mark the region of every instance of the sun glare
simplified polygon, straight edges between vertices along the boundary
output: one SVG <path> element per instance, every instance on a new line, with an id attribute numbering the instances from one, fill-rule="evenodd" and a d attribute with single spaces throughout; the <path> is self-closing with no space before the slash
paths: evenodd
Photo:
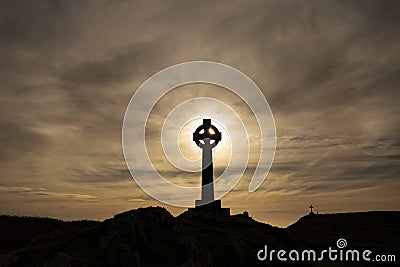
<path id="1" fill-rule="evenodd" d="M 193 141 L 192 139 L 192 135 L 196 128 L 203 123 L 201 118 L 196 118 L 183 126 L 179 134 L 179 138 L 178 142 L 180 151 L 185 158 L 190 161 L 194 161 L 201 158 L 201 151 Z M 229 135 L 225 128 L 221 124 L 214 120 L 212 121 L 213 125 L 216 126 L 222 135 L 222 139 L 218 146 L 217 151 L 213 151 L 220 156 L 215 158 L 219 164 L 223 165 L 228 164 L 231 150 L 231 140 Z M 208 131 L 211 134 L 215 134 L 214 130 L 210 128 Z"/>

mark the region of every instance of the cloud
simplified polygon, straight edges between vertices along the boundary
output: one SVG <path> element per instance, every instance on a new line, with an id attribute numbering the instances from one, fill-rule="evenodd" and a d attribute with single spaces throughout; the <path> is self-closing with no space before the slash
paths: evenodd
<path id="1" fill-rule="evenodd" d="M 46 199 L 46 201 L 48 201 L 53 198 L 58 199 L 67 199 L 80 202 L 81 201 L 98 201 L 98 199 L 96 196 L 90 195 L 79 194 L 67 193 L 63 193 L 45 192 L 39 192 L 34 195 L 48 197 L 51 199 Z"/>
<path id="2" fill-rule="evenodd" d="M 84 201 L 94 205 L 95 197 L 117 203 L 122 190 L 124 198 L 149 200 L 146 195 L 131 181 L 124 162 L 121 145 L 121 128 L 125 109 L 135 89 L 151 75 L 170 65 L 192 60 L 209 60 L 221 62 L 237 68 L 251 77 L 263 91 L 274 113 L 278 137 L 276 157 L 269 177 L 258 192 L 246 196 L 252 208 L 262 215 L 259 204 L 276 192 L 285 195 L 285 200 L 273 209 L 290 211 L 297 194 L 316 195 L 325 200 L 331 192 L 343 194 L 355 191 L 358 200 L 371 209 L 398 208 L 393 196 L 398 196 L 398 170 L 400 147 L 399 114 L 399 31 L 400 19 L 397 13 L 400 3 L 396 1 L 314 1 L 304 2 L 282 1 L 224 1 L 212 4 L 205 1 L 171 1 L 154 5 L 138 1 L 88 1 L 80 4 L 70 1 L 14 1 L 0 3 L 0 75 L 2 82 L 0 89 L 0 150 L 1 196 L 7 196 L 8 207 L 20 209 L 26 199 L 9 196 L 46 192 L 63 192 L 37 196 L 60 204 L 63 200 Z M 182 99 L 215 94 L 215 89 L 194 85 L 179 89 L 154 109 L 154 117 L 148 127 L 150 150 L 157 152 L 159 128 L 166 112 Z M 187 182 L 185 174 L 172 170 L 165 160 L 154 155 L 163 174 Z M 243 204 L 235 202 L 235 193 L 241 200 L 246 188 L 247 177 L 226 199 L 238 207 Z M 225 99 L 245 118 L 249 117 L 244 104 L 231 96 Z M 324 201 L 333 209 L 343 207 L 341 200 Z M 39 212 L 49 207 L 42 202 L 31 208 Z M 381 193 L 390 196 L 386 202 L 379 201 Z M 255 153 L 250 168 L 254 167 Z M 99 217 L 101 208 L 96 205 Z M 49 190 L 36 190 L 41 187 Z"/>
<path id="3" fill-rule="evenodd" d="M 133 202 L 143 202 L 146 200 L 139 198 L 140 199 L 134 198 L 125 198 L 124 201 Z"/>
<path id="4" fill-rule="evenodd" d="M 10 186 L 0 186 L 0 191 L 3 195 L 6 194 L 20 194 L 23 196 L 24 202 L 30 203 L 35 202 L 61 201 L 66 201 L 87 202 L 87 201 L 91 202 L 95 201 L 95 202 L 99 201 L 98 197 L 93 195 L 72 193 L 68 193 L 54 192 L 48 191 L 43 188 L 37 188 Z M 9 196 L 6 196 L 5 199 L 8 200 Z"/>
<path id="5" fill-rule="evenodd" d="M 14 187 L 0 186 L 0 190 L 1 192 L 10 193 L 18 193 L 31 192 L 32 190 L 31 188 L 27 187 Z"/>

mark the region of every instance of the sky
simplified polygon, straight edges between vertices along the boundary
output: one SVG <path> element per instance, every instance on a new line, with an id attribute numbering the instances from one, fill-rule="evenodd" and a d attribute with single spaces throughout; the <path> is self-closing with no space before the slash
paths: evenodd
<path id="1" fill-rule="evenodd" d="M 223 206 L 230 207 L 232 215 L 247 210 L 254 219 L 283 227 L 292 223 L 307 213 L 311 203 L 319 213 L 400 209 L 400 118 L 400 61 L 400 22 L 399 1 L 154 1 L 1 1 L 0 9 L 0 214 L 47 216 L 68 220 L 81 219 L 105 219 L 125 210 L 150 206 L 163 206 L 176 216 L 185 209 L 167 205 L 154 199 L 142 191 L 130 175 L 123 156 L 121 140 L 122 124 L 126 108 L 136 89 L 150 76 L 171 65 L 194 60 L 206 60 L 224 63 L 244 72 L 259 86 L 270 106 L 276 123 L 277 145 L 275 157 L 269 176 L 255 193 L 247 191 L 256 156 L 251 159 L 246 173 L 237 186 L 222 199 Z M 241 117 L 247 118 L 249 131 L 256 141 L 257 131 L 248 108 L 225 89 L 209 85 L 189 85 L 176 89 L 159 101 L 150 116 L 147 129 L 146 145 L 160 172 L 177 183 L 200 183 L 200 175 L 173 170 L 168 163 L 160 158 L 160 127 L 169 111 L 182 101 L 195 97 L 215 97 L 233 107 Z M 226 163 L 221 156 L 214 172 L 221 173 Z M 182 138 L 182 150 L 194 148 Z M 257 150 L 257 142 L 251 139 L 252 152 Z"/>

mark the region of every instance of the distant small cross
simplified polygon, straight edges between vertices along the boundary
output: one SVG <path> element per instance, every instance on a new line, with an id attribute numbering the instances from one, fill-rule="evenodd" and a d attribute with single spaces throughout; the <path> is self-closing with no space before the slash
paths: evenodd
<path id="1" fill-rule="evenodd" d="M 313 205 L 309 205 L 311 206 L 309 207 L 311 211 L 310 210 L 311 214 L 313 211 L 313 207 L 314 209 Z"/>

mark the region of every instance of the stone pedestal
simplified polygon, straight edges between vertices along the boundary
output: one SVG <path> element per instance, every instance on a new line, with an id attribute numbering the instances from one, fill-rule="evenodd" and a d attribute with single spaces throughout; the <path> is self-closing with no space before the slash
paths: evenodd
<path id="1" fill-rule="evenodd" d="M 201 203 L 200 200 L 196 200 L 196 204 L 195 208 L 189 208 L 189 211 L 204 212 L 209 212 L 216 213 L 221 215 L 228 216 L 230 215 L 230 208 L 222 208 L 221 205 L 221 200 L 214 200 L 214 201 L 207 204 L 201 205 L 199 204 Z"/>

